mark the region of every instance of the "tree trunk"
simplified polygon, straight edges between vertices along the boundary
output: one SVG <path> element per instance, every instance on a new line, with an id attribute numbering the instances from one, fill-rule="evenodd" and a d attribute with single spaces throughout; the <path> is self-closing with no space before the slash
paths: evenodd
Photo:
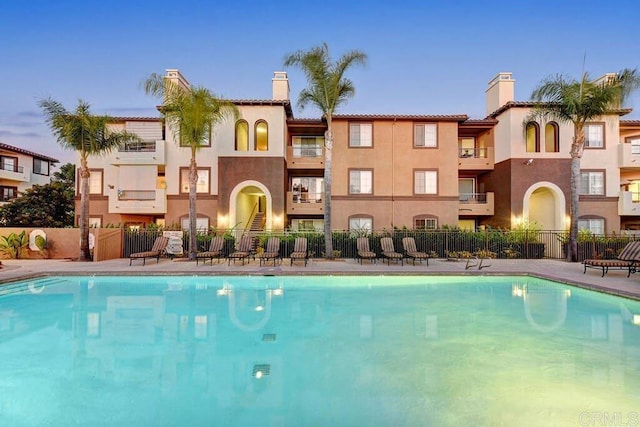
<path id="1" fill-rule="evenodd" d="M 324 227 L 325 249 L 325 257 L 328 259 L 333 259 L 333 251 L 331 227 L 331 196 L 332 174 L 332 159 L 333 137 L 331 126 L 331 118 L 327 117 L 328 128 L 325 134 L 325 156 L 324 179 Z"/>
<path id="2" fill-rule="evenodd" d="M 574 124 L 575 133 L 570 152 L 571 157 L 570 196 L 570 220 L 569 239 L 567 251 L 567 256 L 566 260 L 569 262 L 577 262 L 578 257 L 577 250 L 578 222 L 579 216 L 580 170 L 580 162 L 584 145 L 584 132 L 583 127 L 578 124 Z"/>
<path id="3" fill-rule="evenodd" d="M 197 256 L 197 236 L 196 221 L 197 217 L 196 212 L 196 202 L 197 186 L 198 172 L 195 157 L 191 158 L 189 173 L 189 256 L 189 260 L 195 260 Z"/>
<path id="4" fill-rule="evenodd" d="M 86 158 L 81 158 L 80 175 L 80 186 L 81 196 L 79 220 L 80 238 L 80 248 L 79 261 L 91 261 L 92 259 L 89 244 L 89 184 L 90 172 L 88 167 Z"/>

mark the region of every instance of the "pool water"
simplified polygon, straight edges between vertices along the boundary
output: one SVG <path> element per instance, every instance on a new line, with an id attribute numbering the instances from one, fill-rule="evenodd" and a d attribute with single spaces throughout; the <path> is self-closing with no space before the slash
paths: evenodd
<path id="1" fill-rule="evenodd" d="M 597 425 L 598 419 L 617 420 L 621 426 L 640 424 L 640 302 L 605 295 L 529 277 L 338 276 L 332 277 L 50 277 L 0 287 L 0 426 L 124 425 L 129 426 L 290 426 Z"/>

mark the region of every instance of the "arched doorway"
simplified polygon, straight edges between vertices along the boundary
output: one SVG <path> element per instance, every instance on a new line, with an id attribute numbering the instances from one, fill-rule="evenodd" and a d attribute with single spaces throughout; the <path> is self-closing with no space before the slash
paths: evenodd
<path id="1" fill-rule="evenodd" d="M 523 202 L 523 218 L 530 222 L 535 222 L 544 230 L 565 230 L 566 205 L 564 193 L 557 185 L 550 182 L 539 182 L 528 188 L 524 195 Z"/>
<path id="2" fill-rule="evenodd" d="M 272 209 L 272 197 L 267 187 L 257 181 L 248 180 L 238 184 L 231 193 L 229 203 L 229 227 L 239 232 L 243 232 L 251 228 L 253 222 L 259 223 L 262 230 L 271 230 L 273 222 Z"/>

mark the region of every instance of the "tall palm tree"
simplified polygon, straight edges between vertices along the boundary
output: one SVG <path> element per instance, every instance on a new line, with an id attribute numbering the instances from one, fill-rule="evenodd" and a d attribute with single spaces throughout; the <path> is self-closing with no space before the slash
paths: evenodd
<path id="1" fill-rule="evenodd" d="M 204 87 L 183 86 L 159 74 L 154 73 L 144 82 L 144 89 L 147 94 L 161 98 L 164 102 L 160 109 L 175 139 L 183 147 L 188 147 L 191 152 L 191 156 L 189 168 L 189 260 L 195 260 L 197 252 L 196 207 L 196 194 L 198 174 L 196 159 L 196 153 L 201 147 L 209 145 L 211 139 L 214 126 L 230 116 L 236 119 L 239 115 L 237 107 L 229 101 L 218 97 L 213 93 Z"/>
<path id="2" fill-rule="evenodd" d="M 325 253 L 327 258 L 333 258 L 333 251 L 331 231 L 332 150 L 333 146 L 332 118 L 337 108 L 355 95 L 355 88 L 352 81 L 344 77 L 346 71 L 354 65 L 365 65 L 367 58 L 366 54 L 357 50 L 353 50 L 344 54 L 334 62 L 331 58 L 327 43 L 322 44 L 307 51 L 299 50 L 285 56 L 284 66 L 295 66 L 302 70 L 306 77 L 309 86 L 300 92 L 298 102 L 299 108 L 304 108 L 307 104 L 311 104 L 319 108 L 327 122 L 327 129 L 325 133 L 324 202 L 324 221 Z"/>
<path id="3" fill-rule="evenodd" d="M 577 245 L 579 206 L 580 161 L 583 153 L 585 138 L 584 127 L 586 123 L 621 108 L 627 96 L 640 87 L 640 77 L 635 69 L 625 69 L 615 74 L 607 74 L 604 79 L 592 80 L 587 73 L 583 73 L 581 81 L 561 75 L 551 76 L 543 80 L 534 90 L 531 97 L 536 103 L 531 116 L 553 119 L 573 124 L 574 132 L 570 151 L 571 161 L 570 186 L 570 221 L 569 244 L 567 252 L 567 261 L 577 262 Z"/>
<path id="4" fill-rule="evenodd" d="M 91 261 L 91 255 L 89 245 L 89 185 L 90 171 L 88 165 L 88 156 L 98 156 L 111 152 L 123 143 L 141 140 L 137 135 L 122 131 L 118 132 L 109 130 L 108 125 L 112 120 L 109 116 L 99 116 L 91 114 L 89 104 L 80 100 L 74 111 L 67 111 L 62 104 L 49 98 L 39 101 L 39 106 L 43 110 L 46 121 L 59 144 L 64 148 L 78 151 L 81 165 L 79 169 L 81 198 L 79 220 L 79 225 L 81 236 L 79 261 Z"/>

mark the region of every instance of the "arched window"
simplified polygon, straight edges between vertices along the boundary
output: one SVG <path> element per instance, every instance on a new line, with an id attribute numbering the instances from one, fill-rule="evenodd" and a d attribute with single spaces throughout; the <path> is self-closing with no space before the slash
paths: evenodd
<path id="1" fill-rule="evenodd" d="M 235 133 L 235 151 L 248 151 L 249 147 L 249 134 L 248 123 L 244 120 L 240 120 L 236 122 Z"/>
<path id="2" fill-rule="evenodd" d="M 263 120 L 258 120 L 255 125 L 255 151 L 268 151 L 268 127 L 267 122 Z"/>
<path id="3" fill-rule="evenodd" d="M 535 122 L 528 122 L 526 125 L 526 152 L 540 152 L 539 131 L 539 125 Z"/>
<path id="4" fill-rule="evenodd" d="M 357 232 L 362 232 L 364 231 L 369 232 L 373 231 L 373 217 L 368 214 L 357 214 L 349 216 L 349 230 L 352 232 L 356 231 Z"/>
<path id="5" fill-rule="evenodd" d="M 545 127 L 545 152 L 559 152 L 559 127 L 557 123 L 553 122 L 548 122 Z"/>

